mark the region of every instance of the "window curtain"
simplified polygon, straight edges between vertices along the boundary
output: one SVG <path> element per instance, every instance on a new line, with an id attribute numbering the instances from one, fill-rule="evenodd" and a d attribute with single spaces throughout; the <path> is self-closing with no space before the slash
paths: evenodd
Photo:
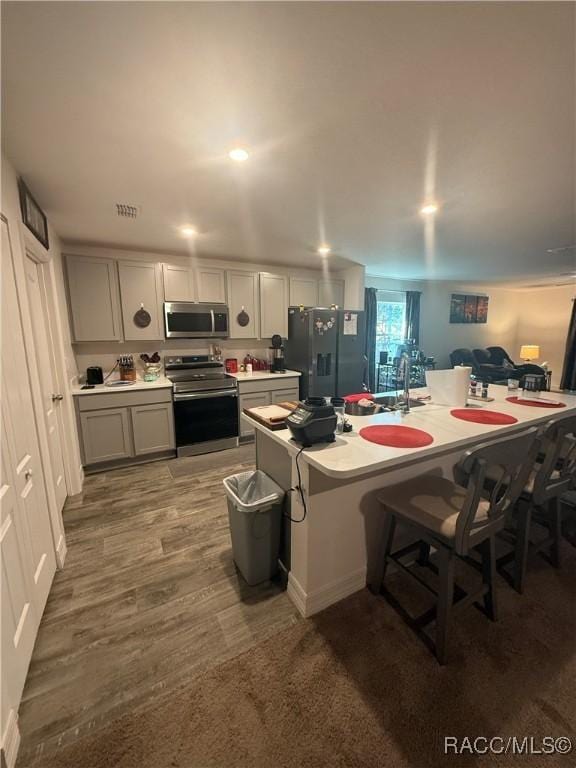
<path id="1" fill-rule="evenodd" d="M 370 392 L 375 392 L 376 382 L 375 356 L 376 348 L 377 301 L 377 288 L 365 288 L 365 318 L 366 324 L 365 347 L 365 355 L 367 362 L 365 383 Z"/>
<path id="2" fill-rule="evenodd" d="M 576 299 L 573 299 L 573 303 L 571 316 L 566 345 L 566 349 L 560 388 L 567 390 L 576 390 Z"/>
<path id="3" fill-rule="evenodd" d="M 406 311 L 405 315 L 406 323 L 406 340 L 413 340 L 416 345 L 419 345 L 420 325 L 420 301 L 421 293 L 418 291 L 406 291 Z"/>

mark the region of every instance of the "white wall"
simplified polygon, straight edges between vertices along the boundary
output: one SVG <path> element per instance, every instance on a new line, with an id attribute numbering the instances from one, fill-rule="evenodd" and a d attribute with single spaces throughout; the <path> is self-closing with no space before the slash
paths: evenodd
<path id="1" fill-rule="evenodd" d="M 515 341 L 515 357 L 519 352 L 521 344 L 536 344 L 540 346 L 540 362 L 547 361 L 552 372 L 552 385 L 558 387 L 560 383 L 570 317 L 572 310 L 572 301 L 576 294 L 576 284 L 573 285 L 518 291 L 518 320 Z"/>

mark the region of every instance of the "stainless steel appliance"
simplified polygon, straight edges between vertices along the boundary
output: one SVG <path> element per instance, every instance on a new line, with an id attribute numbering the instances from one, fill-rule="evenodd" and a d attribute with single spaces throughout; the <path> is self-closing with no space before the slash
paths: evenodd
<path id="1" fill-rule="evenodd" d="M 165 374 L 173 382 L 173 400 L 177 456 L 187 456 L 201 454 L 237 446 L 238 442 L 238 396 L 236 379 L 225 372 L 224 364 L 210 355 L 165 357 Z"/>
<path id="2" fill-rule="evenodd" d="M 365 340 L 365 316 L 363 311 L 314 308 L 289 307 L 288 316 L 288 338 L 285 343 L 285 363 L 287 368 L 301 372 L 300 383 L 300 399 L 311 397 L 341 397 L 362 392 L 366 367 L 364 352 Z"/>
<path id="3" fill-rule="evenodd" d="M 189 302 L 164 302 L 165 338 L 227 338 L 229 334 L 229 315 L 227 306 L 220 304 L 201 304 Z"/>

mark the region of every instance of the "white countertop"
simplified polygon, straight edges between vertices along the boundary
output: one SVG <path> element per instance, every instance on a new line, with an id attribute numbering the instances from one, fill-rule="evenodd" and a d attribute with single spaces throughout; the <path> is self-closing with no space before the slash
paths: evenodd
<path id="1" fill-rule="evenodd" d="M 301 377 L 301 372 L 291 370 L 287 370 L 282 374 L 275 374 L 268 371 L 255 371 L 251 374 L 241 372 L 230 374 L 236 378 L 238 382 L 249 381 L 266 380 L 270 379 L 279 380 L 286 378 Z"/>
<path id="2" fill-rule="evenodd" d="M 506 386 L 491 385 L 489 395 L 495 398 L 493 402 L 470 401 L 475 407 L 507 413 L 518 419 L 517 423 L 510 425 L 489 425 L 463 421 L 450 415 L 450 407 L 431 404 L 415 407 L 408 415 L 397 412 L 387 412 L 365 417 L 346 416 L 353 426 L 353 433 L 338 434 L 334 443 L 315 445 L 303 451 L 302 458 L 312 466 L 328 476 L 342 479 L 358 477 L 381 470 L 398 466 L 412 460 L 423 460 L 435 454 L 463 448 L 484 438 L 494 437 L 546 422 L 576 411 L 576 396 L 545 392 L 542 396 L 566 403 L 566 407 L 554 409 L 540 408 L 505 402 L 509 394 Z M 374 444 L 363 439 L 359 434 L 360 429 L 369 425 L 396 425 L 400 424 L 424 430 L 433 436 L 435 442 L 423 448 L 395 448 Z M 242 414 L 254 427 L 285 447 L 292 455 L 299 451 L 300 446 L 292 441 L 289 430 L 273 431 Z M 425 389 L 411 391 L 413 395 L 425 393 Z"/>
<path id="3" fill-rule="evenodd" d="M 119 392 L 128 392 L 142 390 L 148 390 L 164 388 L 172 388 L 172 382 L 164 376 L 160 376 L 157 380 L 148 383 L 139 377 L 134 383 L 129 386 L 117 387 L 110 387 L 105 384 L 97 385 L 92 389 L 81 389 L 82 384 L 77 384 L 71 388 L 73 396 L 95 395 L 105 393 L 107 394 Z M 117 381 L 118 377 L 113 377 L 108 381 Z"/>

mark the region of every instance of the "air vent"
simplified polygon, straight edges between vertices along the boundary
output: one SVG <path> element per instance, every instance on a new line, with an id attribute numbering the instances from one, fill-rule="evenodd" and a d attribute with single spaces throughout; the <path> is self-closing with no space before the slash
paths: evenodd
<path id="1" fill-rule="evenodd" d="M 140 211 L 140 207 L 133 205 L 116 203 L 116 208 L 117 216 L 120 217 L 135 219 L 139 215 Z"/>

